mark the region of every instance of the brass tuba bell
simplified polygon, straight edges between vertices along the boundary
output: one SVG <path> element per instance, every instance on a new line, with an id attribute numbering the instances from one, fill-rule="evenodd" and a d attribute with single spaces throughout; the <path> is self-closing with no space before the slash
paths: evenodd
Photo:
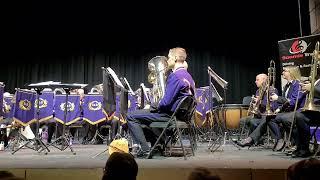
<path id="1" fill-rule="evenodd" d="M 156 80 L 156 76 L 154 72 L 151 72 L 148 76 L 148 82 L 151 84 L 155 84 Z"/>
<path id="2" fill-rule="evenodd" d="M 150 74 L 148 76 L 148 82 L 152 84 L 153 84 L 153 89 L 152 91 L 154 102 L 158 102 L 163 96 L 165 92 L 166 73 L 168 69 L 167 58 L 164 56 L 155 56 L 157 57 L 153 57 L 148 63 L 148 69 L 150 70 Z"/>

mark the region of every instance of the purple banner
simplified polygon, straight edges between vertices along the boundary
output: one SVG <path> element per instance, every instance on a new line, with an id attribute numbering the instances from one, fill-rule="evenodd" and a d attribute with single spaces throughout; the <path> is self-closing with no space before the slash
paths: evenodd
<path id="1" fill-rule="evenodd" d="M 15 104 L 14 105 L 12 101 L 13 97 L 4 97 L 4 118 L 13 118 L 14 114 L 14 110 Z"/>
<path id="2" fill-rule="evenodd" d="M 116 98 L 116 111 L 114 117 L 117 120 L 121 120 L 119 121 L 123 124 L 126 123 L 125 117 L 124 119 L 120 113 L 120 95 L 117 95 Z M 137 102 L 137 98 L 134 96 L 129 94 L 128 97 L 128 112 L 135 111 L 138 107 Z"/>
<path id="3" fill-rule="evenodd" d="M 64 114 L 66 99 L 66 95 L 55 95 L 55 101 L 54 108 L 55 116 L 55 120 L 63 124 L 69 125 L 81 119 L 80 116 L 81 112 L 80 111 L 80 96 L 78 95 L 69 95 L 68 97 L 67 108 L 67 112 L 66 119 L 64 119 Z"/>
<path id="4" fill-rule="evenodd" d="M 93 125 L 97 124 L 106 120 L 106 116 L 102 109 L 103 101 L 103 95 L 87 95 L 84 97 L 83 110 L 83 120 L 84 120 Z"/>
<path id="5" fill-rule="evenodd" d="M 35 116 L 35 111 L 34 104 L 36 97 L 36 93 L 32 91 L 20 90 L 19 88 L 16 92 L 16 101 L 15 105 L 16 107 L 14 112 L 14 116 L 13 118 L 15 122 L 20 124 L 24 126 L 26 126 L 36 121 Z"/>
<path id="6" fill-rule="evenodd" d="M 4 88 L 4 84 L 0 83 L 0 120 L 2 120 L 4 116 L 4 108 L 3 103 L 4 99 L 3 98 Z"/>
<path id="7" fill-rule="evenodd" d="M 209 115 L 211 111 L 210 110 L 210 106 L 208 96 L 209 98 L 209 87 L 204 87 L 200 88 L 197 88 L 196 91 L 196 97 L 197 103 L 196 110 L 195 121 L 198 126 L 202 126 L 207 122 L 208 118 Z"/>
<path id="8" fill-rule="evenodd" d="M 53 103 L 54 93 L 52 92 L 42 92 L 42 93 L 39 98 L 39 122 L 42 122 L 50 119 L 53 118 Z M 35 108 L 37 108 L 37 100 L 36 98 L 34 105 L 35 103 Z M 35 117 L 38 118 L 36 113 Z"/>

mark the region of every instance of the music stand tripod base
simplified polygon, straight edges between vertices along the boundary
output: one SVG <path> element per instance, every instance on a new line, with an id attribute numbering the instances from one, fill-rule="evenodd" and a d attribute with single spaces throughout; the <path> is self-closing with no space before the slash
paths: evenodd
<path id="1" fill-rule="evenodd" d="M 48 145 L 48 146 L 52 146 L 62 151 L 67 150 L 65 149 L 70 148 L 71 151 L 73 155 L 76 155 L 76 151 L 75 153 L 71 145 L 70 140 L 69 129 L 66 133 L 66 122 L 68 110 L 67 103 L 68 105 L 68 98 L 70 94 L 70 90 L 75 88 L 79 88 L 72 85 L 71 86 L 67 84 L 60 84 L 65 91 L 66 93 L 66 97 L 64 107 L 64 116 L 63 131 L 61 136 L 53 141 L 53 142 Z M 60 146 L 55 144 L 58 142 L 61 141 L 61 147 L 58 147 Z M 42 149 L 38 152 L 40 152 L 44 149 Z"/>
<path id="2" fill-rule="evenodd" d="M 40 110 L 39 106 L 41 91 L 44 89 L 40 87 L 34 87 L 36 92 L 37 92 L 37 104 L 36 108 L 37 120 L 37 124 L 35 138 L 32 139 L 22 138 L 23 136 L 19 129 L 19 137 L 17 140 L 18 142 L 20 138 L 25 140 L 27 141 L 26 143 L 19 147 L 15 150 L 12 153 L 12 155 L 16 153 L 16 152 L 20 150 L 24 147 L 26 147 L 28 148 L 39 152 L 39 150 L 44 151 L 42 150 L 46 150 L 45 155 L 47 155 L 50 151 L 46 145 L 44 143 L 39 136 L 39 124 Z M 34 148 L 27 146 L 32 142 L 33 142 Z"/>

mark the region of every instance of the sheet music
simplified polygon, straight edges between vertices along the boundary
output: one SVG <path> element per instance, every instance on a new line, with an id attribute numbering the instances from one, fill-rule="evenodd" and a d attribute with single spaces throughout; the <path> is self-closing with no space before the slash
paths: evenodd
<path id="1" fill-rule="evenodd" d="M 216 98 L 218 102 L 221 102 L 223 99 L 220 95 L 215 87 L 211 82 L 210 84 L 212 88 L 212 96 Z"/>
<path id="2" fill-rule="evenodd" d="M 141 85 L 140 85 L 145 96 L 147 101 L 150 102 L 148 95 L 146 94 L 147 92 L 146 93 L 147 90 L 144 84 L 145 83 L 141 83 Z"/>
<path id="3" fill-rule="evenodd" d="M 223 79 L 219 76 L 212 70 L 210 66 L 208 66 L 208 74 L 219 84 L 222 88 L 226 89 L 226 88 L 228 84 L 228 82 Z"/>
<path id="4" fill-rule="evenodd" d="M 80 88 L 83 88 L 87 86 L 89 84 L 83 84 L 77 83 L 73 83 L 73 85 L 80 86 L 82 87 Z"/>
<path id="5" fill-rule="evenodd" d="M 132 95 L 136 95 L 135 94 L 130 85 L 125 77 L 123 78 L 129 89 L 129 91 Z"/>
<path id="6" fill-rule="evenodd" d="M 107 69 L 107 70 L 114 80 L 117 85 L 124 89 L 125 89 L 123 85 L 116 74 L 115 73 L 109 66 Z"/>
<path id="7" fill-rule="evenodd" d="M 36 86 L 46 86 L 60 84 L 61 82 L 48 81 L 44 81 L 46 82 L 34 83 L 28 85 L 29 87 Z"/>

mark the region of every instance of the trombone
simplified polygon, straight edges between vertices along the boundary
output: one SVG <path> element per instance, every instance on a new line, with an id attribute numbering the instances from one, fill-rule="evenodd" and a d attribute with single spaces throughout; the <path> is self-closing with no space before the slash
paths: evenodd
<path id="1" fill-rule="evenodd" d="M 270 65 L 268 69 L 268 76 L 266 88 L 266 101 L 267 99 L 266 106 L 266 110 L 264 114 L 262 115 L 271 116 L 275 115 L 275 112 L 272 111 L 271 107 L 270 92 L 274 92 L 274 87 L 276 75 L 276 72 L 275 63 L 272 59 L 270 62 Z"/>
<path id="2" fill-rule="evenodd" d="M 320 112 L 320 107 L 314 104 L 314 88 L 316 79 L 315 79 L 317 75 L 317 67 L 319 60 L 320 62 L 319 53 L 319 41 L 318 41 L 315 46 L 315 49 L 313 53 L 311 65 L 310 76 L 310 84 L 311 82 L 310 90 L 307 97 L 306 96 L 306 101 L 303 108 L 302 107 L 302 111 L 315 111 Z"/>

